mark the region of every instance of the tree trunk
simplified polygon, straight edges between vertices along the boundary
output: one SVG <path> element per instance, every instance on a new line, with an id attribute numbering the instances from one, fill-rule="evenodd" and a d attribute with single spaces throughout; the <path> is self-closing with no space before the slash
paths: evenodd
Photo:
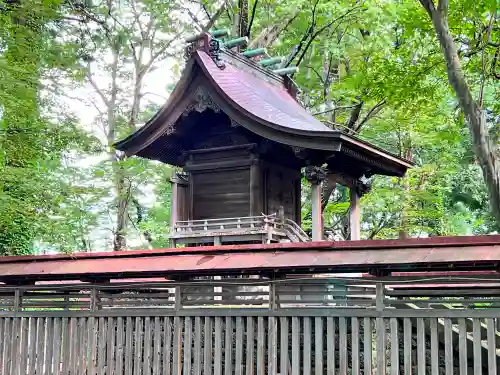
<path id="1" fill-rule="evenodd" d="M 489 195 L 492 212 L 498 224 L 500 224 L 500 162 L 496 155 L 498 146 L 494 145 L 491 141 L 489 137 L 484 111 L 473 98 L 470 89 L 467 84 L 461 66 L 457 50 L 450 32 L 447 18 L 448 8 L 448 0 L 440 0 L 436 8 L 432 0 L 421 0 L 420 2 L 430 16 L 446 62 L 446 66 L 449 82 L 455 93 L 461 108 L 466 118 L 473 143 L 474 151 L 481 167 Z"/>

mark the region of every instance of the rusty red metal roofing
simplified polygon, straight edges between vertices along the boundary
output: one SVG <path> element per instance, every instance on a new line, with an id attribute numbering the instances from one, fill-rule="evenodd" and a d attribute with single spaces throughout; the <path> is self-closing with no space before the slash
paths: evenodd
<path id="1" fill-rule="evenodd" d="M 241 111 L 251 114 L 265 121 L 285 128 L 313 132 L 334 132 L 304 109 L 289 93 L 283 85 L 272 84 L 246 71 L 237 68 L 229 63 L 223 70 L 217 67 L 211 57 L 204 52 L 196 51 L 196 58 L 204 70 L 223 94 L 234 102 Z"/>
<path id="2" fill-rule="evenodd" d="M 258 273 L 370 272 L 375 269 L 389 272 L 465 270 L 497 270 L 500 263 L 500 236 L 486 236 L 482 237 L 455 237 L 414 240 L 323 242 L 259 245 L 216 246 L 176 249 L 149 250 L 124 252 L 65 255 L 6 257 L 0 260 L 0 281 L 37 279 L 38 280 L 79 279 L 87 277 L 113 278 L 164 277 L 183 275 L 194 275 Z"/>

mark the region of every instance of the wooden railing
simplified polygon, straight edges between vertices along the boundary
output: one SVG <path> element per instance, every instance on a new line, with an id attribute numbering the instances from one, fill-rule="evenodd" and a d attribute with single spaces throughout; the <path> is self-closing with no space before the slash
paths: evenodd
<path id="1" fill-rule="evenodd" d="M 292 220 L 279 217 L 277 214 L 267 215 L 257 216 L 209 219 L 199 220 L 179 221 L 175 223 L 172 235 L 173 238 L 191 237 L 196 235 L 201 236 L 240 235 L 247 234 L 264 234 L 270 231 L 274 234 L 279 236 L 288 238 L 292 242 L 305 242 L 310 241 L 309 236 Z"/>

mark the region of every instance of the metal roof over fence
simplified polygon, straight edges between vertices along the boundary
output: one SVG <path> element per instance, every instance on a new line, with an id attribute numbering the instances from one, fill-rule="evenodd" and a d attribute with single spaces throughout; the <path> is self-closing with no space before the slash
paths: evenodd
<path id="1" fill-rule="evenodd" d="M 264 245 L 239 245 L 211 246 L 98 253 L 77 253 L 70 255 L 21 256 L 0 258 L 0 281 L 10 283 L 30 283 L 40 280 L 105 280 L 125 278 L 163 277 L 176 278 L 187 276 L 257 274 L 264 274 L 268 275 L 343 272 L 363 272 L 379 276 L 390 276 L 390 272 L 455 271 L 498 271 L 500 264 L 500 235 L 470 237 L 443 237 L 423 239 L 350 241 L 332 242 L 285 243 Z"/>

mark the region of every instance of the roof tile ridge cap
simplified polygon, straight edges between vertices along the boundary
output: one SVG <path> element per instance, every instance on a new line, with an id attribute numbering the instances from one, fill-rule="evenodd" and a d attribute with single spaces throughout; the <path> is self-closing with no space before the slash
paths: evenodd
<path id="1" fill-rule="evenodd" d="M 237 60 L 243 64 L 256 71 L 265 75 L 274 80 L 282 86 L 285 91 L 286 89 L 284 82 L 284 78 L 276 74 L 271 70 L 261 66 L 257 63 L 249 58 L 245 57 L 240 54 L 230 50 L 221 50 L 222 54 L 229 56 L 229 57 Z M 240 70 L 229 61 L 227 62 L 232 65 L 235 69 Z"/>

